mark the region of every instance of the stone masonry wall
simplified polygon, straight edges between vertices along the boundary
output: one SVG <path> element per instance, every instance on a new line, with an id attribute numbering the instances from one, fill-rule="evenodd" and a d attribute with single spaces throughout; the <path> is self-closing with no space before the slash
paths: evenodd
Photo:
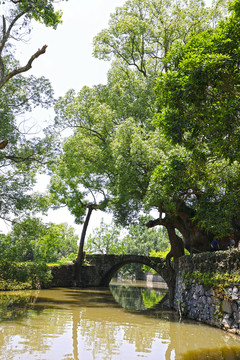
<path id="1" fill-rule="evenodd" d="M 76 284 L 75 273 L 75 268 L 74 264 L 70 263 L 69 264 L 65 264 L 58 266 L 51 266 L 51 270 L 52 278 L 51 282 L 47 285 L 48 288 L 52 287 L 73 287 L 78 286 L 85 287 L 89 285 L 87 284 L 91 284 L 91 286 L 99 286 L 98 282 L 99 278 L 99 277 L 96 271 L 96 267 L 94 266 L 86 266 L 82 267 L 81 274 L 80 284 L 78 285 Z"/>
<path id="2" fill-rule="evenodd" d="M 175 307 L 179 311 L 180 315 L 221 328 L 230 332 L 240 335 L 240 283 L 232 283 L 228 286 L 223 285 L 219 282 L 219 286 L 207 284 L 193 276 L 196 271 L 202 274 L 229 274 L 229 278 L 236 273 L 240 274 L 240 252 L 236 250 L 231 251 L 220 251 L 213 253 L 205 253 L 186 256 L 179 258 L 176 267 Z"/>
<path id="3" fill-rule="evenodd" d="M 52 279 L 51 281 L 48 285 L 48 287 L 70 287 L 74 286 L 74 266 L 71 264 L 63 264 L 65 265 L 55 266 L 51 266 Z"/>

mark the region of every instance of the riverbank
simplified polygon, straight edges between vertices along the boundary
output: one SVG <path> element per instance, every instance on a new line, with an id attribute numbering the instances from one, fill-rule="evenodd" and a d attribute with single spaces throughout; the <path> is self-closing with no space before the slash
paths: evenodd
<path id="1" fill-rule="evenodd" d="M 180 316 L 199 321 L 235 334 L 240 335 L 240 254 L 238 250 L 232 250 L 230 251 L 220 251 L 212 253 L 205 253 L 185 256 L 179 259 L 176 264 L 176 268 L 175 307 Z"/>

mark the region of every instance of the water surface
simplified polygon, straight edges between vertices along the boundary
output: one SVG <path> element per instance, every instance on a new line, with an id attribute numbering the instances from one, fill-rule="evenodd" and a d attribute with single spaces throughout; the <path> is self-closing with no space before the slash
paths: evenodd
<path id="1" fill-rule="evenodd" d="M 217 329 L 197 323 L 186 321 L 180 323 L 177 316 L 169 311 L 155 310 L 150 295 L 143 291 L 143 287 L 134 290 L 131 295 L 125 284 L 123 288 L 114 286 L 113 295 L 109 289 L 60 289 L 33 291 L 14 293 L 18 300 L 18 307 L 5 306 L 1 314 L 2 320 L 0 324 L 0 359 L 29 360 L 37 359 L 46 360 L 82 360 L 149 359 L 153 360 L 170 359 L 197 360 L 208 359 L 240 359 L 240 338 Z M 141 298 L 134 301 L 141 306 L 134 310 L 132 298 L 140 294 Z M 153 297 L 158 298 L 162 297 L 160 289 L 154 289 L 155 293 Z M 130 309 L 123 308 L 115 299 L 126 304 L 130 303 Z M 9 292 L 6 301 L 10 301 Z M 130 299 L 129 303 L 124 296 Z"/>

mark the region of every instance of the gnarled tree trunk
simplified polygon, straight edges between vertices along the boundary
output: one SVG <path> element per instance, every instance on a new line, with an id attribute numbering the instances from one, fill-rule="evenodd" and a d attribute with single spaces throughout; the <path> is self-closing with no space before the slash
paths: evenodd
<path id="1" fill-rule="evenodd" d="M 178 215 L 171 216 L 167 214 L 163 219 L 159 218 L 148 222 L 146 226 L 150 228 L 159 225 L 165 226 L 167 230 L 171 247 L 170 251 L 166 257 L 166 264 L 171 274 L 171 279 L 168 285 L 170 294 L 169 296 L 170 306 L 173 307 L 175 286 L 175 273 L 173 265 L 172 267 L 171 258 L 174 262 L 178 258 L 184 255 L 184 248 L 186 248 L 191 252 L 198 252 L 205 251 L 209 249 L 210 240 L 212 236 L 211 234 L 207 234 L 201 229 L 197 225 L 191 218 L 191 214 L 187 212 L 179 212 Z M 179 230 L 183 237 L 183 239 L 176 234 L 176 230 Z"/>

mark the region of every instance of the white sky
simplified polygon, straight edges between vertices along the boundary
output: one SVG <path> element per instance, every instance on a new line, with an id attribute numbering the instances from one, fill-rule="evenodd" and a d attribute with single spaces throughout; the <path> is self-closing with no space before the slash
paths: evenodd
<path id="1" fill-rule="evenodd" d="M 106 76 L 110 63 L 93 58 L 92 54 L 93 48 L 93 37 L 99 33 L 102 29 L 107 27 L 110 15 L 114 11 L 116 7 L 124 4 L 125 0 L 68 0 L 70 1 L 58 3 L 58 8 L 63 9 L 63 24 L 59 25 L 56 31 L 34 22 L 30 38 L 26 44 L 20 43 L 16 43 L 16 51 L 17 57 L 23 66 L 27 62 L 31 55 L 44 45 L 48 45 L 47 51 L 33 62 L 32 69 L 25 75 L 44 76 L 50 80 L 55 93 L 55 97 L 63 96 L 68 90 L 72 88 L 78 91 L 85 85 L 90 86 L 106 82 Z M 43 220 L 57 223 L 66 222 L 76 228 L 76 232 L 80 233 L 81 229 L 81 225 L 74 225 L 74 219 L 67 210 L 61 210 L 57 211 L 50 211 L 48 217 Z M 33 114 L 34 121 L 41 127 L 45 127 L 46 121 L 54 117 L 52 111 L 47 111 L 39 110 Z M 110 222 L 111 218 L 100 211 L 97 211 L 92 214 L 92 218 L 89 225 L 89 233 L 93 228 L 98 227 L 103 216 L 105 221 Z M 46 182 L 43 176 L 39 185 L 39 189 L 44 188 Z M 4 224 L 0 227 L 3 232 L 10 231 L 9 227 L 5 228 Z"/>
<path id="2" fill-rule="evenodd" d="M 39 48 L 46 44 L 48 47 L 46 53 L 34 61 L 32 69 L 28 74 L 33 74 L 37 76 L 43 75 L 49 79 L 55 91 L 56 97 L 64 95 L 71 87 L 78 91 L 85 85 L 92 86 L 106 81 L 106 73 L 110 66 L 109 62 L 101 61 L 92 56 L 93 45 L 93 37 L 99 33 L 102 29 L 107 27 L 110 15 L 114 11 L 116 7 L 124 4 L 125 0 L 90 0 L 86 1 L 80 0 L 71 0 L 57 4 L 63 11 L 63 22 L 55 31 L 35 22 L 30 41 L 24 46 L 21 45 L 21 51 L 18 52 L 23 64 L 27 61 L 32 54 Z"/>

